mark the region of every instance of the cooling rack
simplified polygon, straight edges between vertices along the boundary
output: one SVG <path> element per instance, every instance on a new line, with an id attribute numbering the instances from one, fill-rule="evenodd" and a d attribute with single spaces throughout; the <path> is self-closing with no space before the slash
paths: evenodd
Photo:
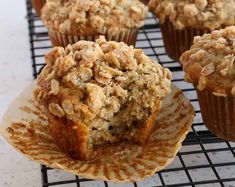
<path id="1" fill-rule="evenodd" d="M 224 186 L 231 187 L 235 186 L 235 143 L 224 141 L 211 134 L 204 125 L 202 120 L 197 98 L 194 88 L 189 84 L 183 81 L 184 74 L 179 63 L 170 59 L 165 53 L 162 37 L 158 22 L 157 22 L 152 14 L 149 14 L 144 26 L 139 32 L 137 40 L 136 47 L 141 48 L 145 51 L 145 54 L 161 63 L 164 67 L 168 67 L 173 72 L 173 83 L 183 90 L 184 94 L 189 98 L 195 109 L 196 113 L 196 117 L 191 129 L 184 142 L 182 148 L 173 161 L 166 169 L 145 180 L 136 183 L 120 184 L 116 184 L 109 182 L 89 180 L 72 175 L 60 170 L 52 169 L 45 166 L 41 166 L 42 183 L 42 187 L 49 187 L 53 186 L 60 187 L 161 187 L 165 186 L 170 187 L 186 186 L 199 187 L 219 187 Z M 33 74 L 35 79 L 44 65 L 44 54 L 50 50 L 51 46 L 47 30 L 43 25 L 40 19 L 35 14 L 32 8 L 30 0 L 26 0 L 27 10 L 27 17 Z"/>

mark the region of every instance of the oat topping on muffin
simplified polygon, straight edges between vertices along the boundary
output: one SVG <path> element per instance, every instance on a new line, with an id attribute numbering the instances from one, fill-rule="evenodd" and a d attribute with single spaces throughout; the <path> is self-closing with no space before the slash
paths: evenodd
<path id="1" fill-rule="evenodd" d="M 111 36 L 115 35 L 121 31 L 125 31 L 131 28 L 138 28 L 144 25 L 144 19 L 147 15 L 148 9 L 145 5 L 137 0 L 78 0 L 58 1 L 60 0 L 52 1 L 47 2 L 42 11 L 42 18 L 45 24 L 65 34 L 75 34 L 84 35 L 103 34 L 107 33 Z"/>
<path id="2" fill-rule="evenodd" d="M 162 66 L 145 56 L 142 50 L 130 47 L 123 43 L 108 42 L 102 37 L 95 42 L 81 41 L 73 45 L 66 48 L 57 47 L 47 54 L 45 58 L 47 65 L 38 78 L 38 86 L 35 92 L 36 102 L 48 105 L 51 113 L 59 117 L 64 116 L 74 121 L 79 120 L 89 121 L 94 119 L 98 115 L 103 118 L 112 118 L 120 109 L 121 105 L 127 102 L 135 101 L 136 107 L 131 109 L 133 114 L 138 118 L 142 118 L 144 114 L 140 112 L 145 108 L 152 108 L 157 97 L 161 98 L 170 92 L 171 74 L 168 69 L 164 69 Z M 142 106 L 137 104 L 142 102 Z M 154 94 L 154 97 L 148 97 Z M 58 99 L 52 99 L 56 97 Z"/>
<path id="3" fill-rule="evenodd" d="M 85 140 L 86 145 L 101 145 L 108 142 L 117 142 L 123 139 L 132 140 L 135 142 L 144 142 L 149 133 L 160 106 L 161 99 L 171 92 L 171 72 L 146 56 L 141 49 L 134 49 L 133 46 L 128 46 L 122 42 L 118 43 L 113 41 L 108 42 L 101 36 L 96 42 L 82 41 L 64 48 L 58 47 L 55 48 L 45 56 L 46 61 L 46 65 L 39 77 L 37 81 L 37 86 L 34 91 L 34 97 L 37 103 L 45 108 L 52 115 L 66 125 L 65 119 L 70 120 L 73 124 L 73 129 L 84 128 L 89 140 Z M 143 139 L 142 134 L 145 134 Z"/>
<path id="4" fill-rule="evenodd" d="M 187 51 L 182 55 L 180 60 L 183 64 L 184 69 L 186 73 L 185 79 L 190 82 L 196 85 L 199 90 L 208 89 L 216 95 L 230 95 L 235 96 L 235 26 L 231 26 L 224 29 L 212 31 L 212 34 L 206 34 L 201 37 L 195 37 L 194 42 L 190 50 Z"/>
<path id="5" fill-rule="evenodd" d="M 161 23 L 164 23 L 168 19 L 174 24 L 177 29 L 183 29 L 186 27 L 190 27 L 200 29 L 207 29 L 214 30 L 214 29 L 235 24 L 235 0 L 151 0 L 149 4 L 150 10 L 154 12 L 159 18 Z"/>

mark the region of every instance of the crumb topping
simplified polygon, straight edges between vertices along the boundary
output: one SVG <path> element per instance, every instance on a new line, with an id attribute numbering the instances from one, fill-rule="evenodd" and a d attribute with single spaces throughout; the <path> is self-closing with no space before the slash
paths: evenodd
<path id="1" fill-rule="evenodd" d="M 187 51 L 182 55 L 180 59 L 183 65 L 184 69 L 186 73 L 185 79 L 190 82 L 196 85 L 199 90 L 208 89 L 212 91 L 215 95 L 222 96 L 230 95 L 235 96 L 235 26 L 231 26 L 224 29 L 212 31 L 212 34 L 206 34 L 201 37 L 199 36 L 195 37 L 191 49 Z"/>
<path id="2" fill-rule="evenodd" d="M 74 0 L 60 1 L 48 1 L 47 2 L 42 11 L 42 19 L 46 25 L 63 33 L 68 34 L 90 35 L 99 34 L 107 34 L 111 36 L 115 35 L 121 31 L 125 31 L 129 29 L 136 28 L 140 28 L 144 23 L 144 19 L 147 15 L 148 9 L 145 5 L 137 0 Z"/>
<path id="3" fill-rule="evenodd" d="M 150 10 L 156 14 L 159 18 L 161 23 L 163 23 L 167 20 L 171 21 L 177 29 L 183 29 L 186 27 L 190 27 L 198 29 L 207 29 L 212 30 L 227 26 L 234 25 L 235 23 L 235 0 L 151 0 L 149 4 Z"/>
<path id="4" fill-rule="evenodd" d="M 51 114 L 60 118 L 65 117 L 77 123 L 80 121 L 92 128 L 98 130 L 112 128 L 110 124 L 115 125 L 123 122 L 132 124 L 139 120 L 145 120 L 154 108 L 157 101 L 166 96 L 171 91 L 171 75 L 170 71 L 151 59 L 145 55 L 141 49 L 136 49 L 123 43 L 118 43 L 113 41 L 108 42 L 101 36 L 96 42 L 80 41 L 73 45 L 69 45 L 67 48 L 57 47 L 51 50 L 45 57 L 46 61 L 46 65 L 42 72 L 39 76 L 37 82 L 37 86 L 34 91 L 34 97 L 37 103 L 48 108 Z"/>

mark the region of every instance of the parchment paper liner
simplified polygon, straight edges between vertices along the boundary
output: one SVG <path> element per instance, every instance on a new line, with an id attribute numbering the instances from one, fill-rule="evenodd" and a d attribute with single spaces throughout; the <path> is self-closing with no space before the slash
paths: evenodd
<path id="1" fill-rule="evenodd" d="M 202 117 L 205 124 L 209 131 L 211 132 L 220 138 L 221 138 L 228 141 L 234 141 L 235 143 L 235 97 L 231 96 L 225 96 L 227 97 L 220 96 L 216 96 L 210 91 L 206 90 L 200 91 L 196 88 L 199 102 L 201 110 Z"/>
<path id="2" fill-rule="evenodd" d="M 54 47 L 57 46 L 65 47 L 70 44 L 73 44 L 81 40 L 94 41 L 98 38 L 99 38 L 99 35 L 87 36 L 71 35 L 67 34 L 63 34 L 56 30 L 49 27 L 48 26 L 48 31 L 51 42 Z M 112 41 L 123 42 L 127 44 L 127 45 L 131 45 L 135 46 L 136 41 L 138 32 L 138 29 L 130 29 L 126 31 L 121 31 L 117 34 L 113 36 L 109 36 L 108 34 L 104 35 L 107 41 Z"/>
<path id="3" fill-rule="evenodd" d="M 95 179 L 117 182 L 127 182 L 138 181 L 157 172 L 170 164 L 181 147 L 182 142 L 185 138 L 191 126 L 194 116 L 194 111 L 192 106 L 189 101 L 177 87 L 173 86 L 173 92 L 165 98 L 162 104 L 161 114 L 158 117 L 156 127 L 153 131 L 148 142 L 145 147 L 123 143 L 117 146 L 113 146 L 102 150 L 97 151 L 98 156 L 96 161 L 90 162 L 75 160 L 69 157 L 59 150 L 48 133 L 47 120 L 40 110 L 34 106 L 32 96 L 33 83 L 24 90 L 15 100 L 10 106 L 8 110 L 4 116 L 0 126 L 0 132 L 12 146 L 29 158 L 52 168 L 59 168 L 84 178 Z"/>
<path id="4" fill-rule="evenodd" d="M 211 32 L 207 29 L 195 29 L 188 27 L 182 30 L 175 29 L 175 26 L 168 20 L 167 20 L 162 24 L 160 24 L 161 31 L 162 33 L 165 50 L 167 55 L 174 60 L 179 61 L 179 59 L 183 52 L 184 52 L 187 50 L 189 50 L 193 42 L 194 37 L 197 36 L 201 36 L 206 33 Z"/>

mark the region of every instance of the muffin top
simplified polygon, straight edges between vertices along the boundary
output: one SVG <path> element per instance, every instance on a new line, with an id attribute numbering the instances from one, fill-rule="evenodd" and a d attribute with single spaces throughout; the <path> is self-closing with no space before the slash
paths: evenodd
<path id="1" fill-rule="evenodd" d="M 161 23 L 163 23 L 168 20 L 178 29 L 184 29 L 185 27 L 189 27 L 197 29 L 207 29 L 212 30 L 235 24 L 235 0 L 151 0 L 149 4 L 150 10 L 156 14 L 159 18 Z"/>
<path id="2" fill-rule="evenodd" d="M 144 23 L 144 19 L 147 15 L 148 9 L 145 5 L 138 0 L 69 0 L 65 1 L 57 0 L 51 0 L 47 2 L 42 11 L 42 19 L 46 25 L 62 33 L 68 34 L 88 36 L 100 34 L 107 34 L 111 36 L 115 35 L 121 31 L 125 31 L 131 29 L 140 28 Z"/>
<path id="3" fill-rule="evenodd" d="M 37 86 L 34 91 L 34 97 L 37 103 L 49 110 L 51 114 L 60 118 L 65 117 L 75 122 L 79 120 L 88 124 L 93 120 L 101 120 L 108 121 L 121 110 L 129 108 L 134 119 L 145 119 L 147 113 L 142 111 L 150 110 L 155 107 L 156 101 L 170 93 L 171 87 L 171 72 L 146 56 L 141 49 L 134 49 L 131 45 L 130 47 L 122 42 L 118 43 L 113 41 L 108 42 L 101 36 L 96 42 L 81 41 L 71 46 L 65 48 L 57 47 L 51 50 L 45 57 L 46 65 L 37 80 Z"/>
<path id="4" fill-rule="evenodd" d="M 191 49 L 187 51 L 181 56 L 180 61 L 182 62 L 185 73 L 186 71 L 185 79 L 189 82 L 193 83 L 200 90 L 206 89 L 212 91 L 214 95 L 221 96 L 235 96 L 235 26 L 231 26 L 224 29 L 212 31 L 212 34 L 206 34 L 201 37 L 199 36 L 195 37 Z"/>

